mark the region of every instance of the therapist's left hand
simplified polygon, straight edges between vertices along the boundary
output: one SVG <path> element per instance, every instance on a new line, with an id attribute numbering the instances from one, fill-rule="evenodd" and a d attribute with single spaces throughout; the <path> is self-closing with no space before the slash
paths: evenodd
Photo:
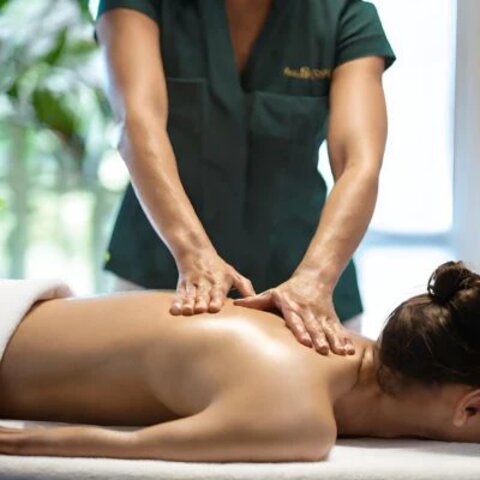
<path id="1" fill-rule="evenodd" d="M 342 355 L 355 354 L 355 349 L 349 334 L 340 322 L 335 312 L 331 290 L 320 285 L 311 278 L 301 274 L 293 276 L 288 280 L 276 287 L 256 295 L 234 300 L 235 305 L 262 310 L 278 309 L 282 314 L 288 327 L 300 343 L 313 348 L 320 353 L 326 355 L 331 351 L 336 354 Z"/>

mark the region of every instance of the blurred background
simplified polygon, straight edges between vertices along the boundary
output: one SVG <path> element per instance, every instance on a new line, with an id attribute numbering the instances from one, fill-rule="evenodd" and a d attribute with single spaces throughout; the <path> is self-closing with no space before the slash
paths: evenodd
<path id="1" fill-rule="evenodd" d="M 117 134 L 103 90 L 105 79 L 99 52 L 93 40 L 93 23 L 98 1 L 83 0 L 0 0 L 0 277 L 19 278 L 61 277 L 69 282 L 77 294 L 103 293 L 109 291 L 111 279 L 101 268 L 117 208 L 128 179 L 126 168 L 115 149 Z M 398 60 L 384 77 L 389 115 L 389 135 L 377 208 L 370 228 L 356 255 L 365 310 L 363 333 L 373 337 L 377 335 L 387 314 L 401 300 L 425 289 L 427 279 L 435 267 L 448 259 L 464 259 L 471 268 L 480 269 L 480 141 L 480 59 L 475 47 L 480 43 L 480 2 L 473 0 L 374 0 Z M 332 185 L 325 145 L 319 154 L 319 169 Z"/>

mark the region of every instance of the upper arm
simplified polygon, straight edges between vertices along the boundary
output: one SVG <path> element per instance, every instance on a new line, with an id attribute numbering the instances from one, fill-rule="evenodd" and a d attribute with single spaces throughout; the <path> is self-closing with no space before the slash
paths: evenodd
<path id="1" fill-rule="evenodd" d="M 108 85 L 108 94 L 112 108 L 117 119 L 125 121 L 127 114 L 145 113 L 150 112 L 166 124 L 168 105 L 167 99 L 166 84 L 160 47 L 160 34 L 158 25 L 152 18 L 141 12 L 123 8 L 119 8 L 104 13 L 100 16 L 96 27 L 97 37 L 101 46 L 107 71 Z"/>
<path id="2" fill-rule="evenodd" d="M 258 462 L 297 461 L 309 461 L 320 460 L 328 453 L 336 439 L 336 424 L 326 421 L 316 421 L 312 418 L 298 421 L 294 416 L 287 422 L 266 422 L 264 417 L 247 412 L 243 413 L 231 408 L 218 406 L 213 406 L 194 416 L 142 429 L 138 434 L 137 442 L 155 458 L 181 461 Z"/>
<path id="3" fill-rule="evenodd" d="M 330 94 L 330 118 L 328 136 L 328 146 L 331 165 L 334 176 L 338 178 L 348 165 L 357 165 L 374 174 L 378 174 L 383 158 L 387 134 L 387 117 L 385 100 L 382 82 L 382 74 L 384 70 L 384 59 L 379 56 L 363 58 L 347 62 L 337 67 L 333 73 Z"/>
<path id="4" fill-rule="evenodd" d="M 376 8 L 372 3 L 358 0 L 346 0 L 339 15 L 336 35 L 335 58 L 330 97 L 331 111 L 328 141 L 331 165 L 335 178 L 339 177 L 346 166 L 346 162 L 358 164 L 374 174 L 378 174 L 385 144 L 387 127 L 386 112 L 382 83 L 382 73 L 393 64 L 396 58 L 385 32 Z"/>

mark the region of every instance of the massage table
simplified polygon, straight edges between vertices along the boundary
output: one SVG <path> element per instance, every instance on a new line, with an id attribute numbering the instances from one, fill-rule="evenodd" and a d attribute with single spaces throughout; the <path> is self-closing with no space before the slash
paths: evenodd
<path id="1" fill-rule="evenodd" d="M 234 463 L 224 464 L 175 462 L 152 460 L 126 460 L 102 458 L 87 458 L 15 456 L 0 455 L 0 480 L 57 480 L 61 479 L 76 480 L 125 480 L 129 479 L 156 480 L 284 480 L 459 480 L 480 480 L 480 444 L 445 443 L 419 440 L 339 439 L 326 461 L 303 463 Z M 70 296 L 74 294 L 67 285 L 58 280 L 12 280 L 0 279 L 0 294 L 9 301 L 0 303 L 0 360 L 11 337 L 26 313 L 36 301 Z M 11 420 L 0 420 L 0 426 L 17 427 L 65 425 L 59 422 L 42 422 Z M 115 427 L 127 431 L 127 427 Z"/>
<path id="2" fill-rule="evenodd" d="M 354 439 L 338 439 L 327 460 L 318 462 L 280 463 L 197 463 L 150 460 L 133 460 L 102 458 L 38 457 L 24 457 L 0 455 L 0 480 L 128 480 L 132 479 L 151 480 L 314 480 L 480 480 L 480 444 L 450 443 L 409 439 L 399 439 L 391 440 L 358 438 Z M 0 426 L 17 427 L 66 425 L 61 423 L 4 420 L 0 420 Z"/>

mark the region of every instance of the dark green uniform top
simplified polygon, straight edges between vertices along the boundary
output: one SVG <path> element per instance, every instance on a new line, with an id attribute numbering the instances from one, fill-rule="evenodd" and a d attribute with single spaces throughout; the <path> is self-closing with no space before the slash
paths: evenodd
<path id="1" fill-rule="evenodd" d="M 119 7 L 137 10 L 149 16 L 160 25 L 161 46 L 169 99 L 168 133 L 175 153 L 182 182 L 197 214 L 219 255 L 252 281 L 257 292 L 276 286 L 289 278 L 302 259 L 315 232 L 326 196 L 326 183 L 317 170 L 319 146 L 326 137 L 329 106 L 329 90 L 332 70 L 338 65 L 353 59 L 373 55 L 385 56 L 387 69 L 395 59 L 374 6 L 361 0 L 275 0 L 241 78 L 237 73 L 224 0 L 102 0 L 98 14 Z M 106 268 L 120 276 L 149 288 L 176 288 L 178 275 L 174 259 L 147 219 L 130 184 L 122 202 L 111 240 Z M 350 261 L 334 290 L 334 302 L 339 319 L 344 320 L 362 312 L 354 264 Z"/>

